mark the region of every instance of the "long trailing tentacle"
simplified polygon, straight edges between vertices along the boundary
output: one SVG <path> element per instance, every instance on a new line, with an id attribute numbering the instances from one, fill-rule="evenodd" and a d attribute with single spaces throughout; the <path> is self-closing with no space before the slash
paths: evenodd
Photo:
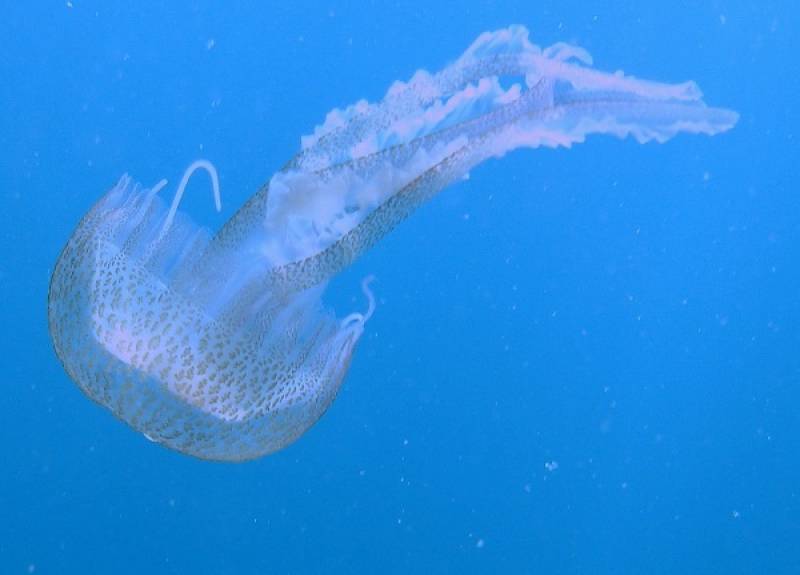
<path id="1" fill-rule="evenodd" d="M 570 146 L 594 132 L 633 137 L 640 141 L 664 141 L 679 132 L 715 134 L 731 127 L 738 118 L 734 112 L 706 107 L 695 83 L 663 84 L 588 68 L 592 58 L 581 48 L 560 43 L 543 50 L 529 42 L 525 28 L 515 27 L 480 36 L 458 60 L 435 74 L 419 71 L 408 83 L 395 83 L 378 104 L 360 102 L 343 110 L 333 110 L 313 134 L 302 139 L 302 151 L 255 194 L 213 238 L 204 261 L 220 281 L 208 283 L 206 293 L 197 297 L 211 299 L 218 293 L 230 294 L 218 308 L 223 315 L 241 320 L 273 307 L 277 309 L 293 294 L 324 282 L 354 261 L 421 204 L 484 160 L 523 147 Z M 234 263 L 225 258 L 233 251 L 240 258 Z"/>

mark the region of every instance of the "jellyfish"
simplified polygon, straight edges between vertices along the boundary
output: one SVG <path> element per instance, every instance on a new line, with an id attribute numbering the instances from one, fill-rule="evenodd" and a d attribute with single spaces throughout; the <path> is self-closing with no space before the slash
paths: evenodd
<path id="1" fill-rule="evenodd" d="M 148 188 L 125 175 L 83 217 L 58 258 L 50 283 L 48 306 L 49 327 L 55 351 L 69 376 L 84 393 L 152 441 L 198 458 L 238 462 L 266 455 L 293 443 L 321 417 L 335 398 L 375 305 L 369 277 L 362 284 L 366 308 L 341 317 L 321 302 L 327 283 L 425 202 L 487 160 L 521 148 L 568 147 L 595 133 L 633 138 L 640 142 L 664 142 L 679 133 L 716 134 L 730 129 L 738 121 L 736 112 L 706 106 L 696 83 L 665 84 L 593 69 L 591 56 L 582 48 L 561 42 L 543 49 L 530 42 L 526 28 L 514 26 L 480 35 L 459 58 L 436 73 L 418 71 L 408 81 L 393 83 L 379 102 L 360 101 L 343 109 L 333 109 L 312 133 L 301 138 L 300 151 L 215 232 L 203 227 L 179 209 L 188 180 L 200 171 L 209 174 L 216 210 L 222 209 L 217 171 L 207 159 L 189 165 L 171 202 L 164 199 L 165 179 Z"/>

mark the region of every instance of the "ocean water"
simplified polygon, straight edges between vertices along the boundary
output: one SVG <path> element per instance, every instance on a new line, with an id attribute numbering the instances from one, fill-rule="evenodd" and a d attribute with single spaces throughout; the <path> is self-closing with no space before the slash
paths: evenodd
<path id="1" fill-rule="evenodd" d="M 404 2 L 134 2 L 73 0 L 5 3 L 0 28 L 0 186 L 5 208 L 0 212 L 0 374 L 0 574 L 544 573 L 565 574 L 800 574 L 800 200 L 798 193 L 800 8 L 788 0 L 680 2 L 518 1 Z M 182 207 L 216 228 L 288 159 L 329 110 L 365 98 L 377 100 L 394 80 L 408 78 L 417 68 L 438 69 L 459 55 L 479 33 L 518 23 L 542 46 L 565 40 L 591 51 L 597 68 L 669 82 L 696 80 L 710 104 L 736 109 L 742 116 L 733 131 L 713 137 L 682 135 L 662 145 L 597 136 L 571 149 L 522 150 L 483 165 L 421 209 L 335 281 L 328 297 L 340 309 L 363 309 L 359 280 L 372 273 L 378 302 L 337 400 L 323 418 L 294 445 L 267 457 L 239 465 L 204 462 L 154 445 L 85 397 L 66 375 L 52 349 L 47 324 L 47 287 L 57 256 L 81 216 L 125 171 L 144 182 L 178 178 L 192 159 L 208 157 L 220 171 L 224 211 L 212 212 L 205 182 L 193 184 Z"/>

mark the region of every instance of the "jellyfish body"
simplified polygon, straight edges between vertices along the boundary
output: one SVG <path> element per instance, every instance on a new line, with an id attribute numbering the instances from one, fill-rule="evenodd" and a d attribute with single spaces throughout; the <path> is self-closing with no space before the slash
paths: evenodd
<path id="1" fill-rule="evenodd" d="M 331 113 L 313 134 L 303 138 L 301 150 L 214 235 L 177 210 L 188 179 L 197 168 L 210 172 L 217 209 L 220 203 L 216 172 L 208 162 L 197 161 L 187 170 L 170 207 L 159 196 L 165 181 L 146 190 L 125 176 L 83 218 L 61 254 L 52 277 L 49 298 L 50 329 L 56 352 L 71 377 L 85 393 L 154 441 L 200 458 L 242 461 L 270 453 L 296 440 L 324 413 L 336 395 L 365 324 L 375 308 L 366 280 L 363 286 L 369 304 L 366 313 L 353 313 L 340 320 L 320 302 L 326 283 L 428 199 L 485 160 L 521 147 L 570 146 L 592 133 L 631 135 L 640 141 L 663 141 L 680 132 L 715 134 L 735 125 L 736 113 L 704 106 L 696 84 L 662 84 L 592 70 L 587 52 L 562 43 L 544 50 L 530 43 L 523 27 L 482 34 L 459 59 L 436 74 L 418 71 L 408 83 L 395 83 L 379 103 L 362 102 Z"/>
<path id="2" fill-rule="evenodd" d="M 125 176 L 84 218 L 61 255 L 50 286 L 50 324 L 53 341 L 67 371 L 86 393 L 152 440 L 199 457 L 223 460 L 248 459 L 279 448 L 300 436 L 327 409 L 346 371 L 350 355 L 368 317 L 355 314 L 342 323 L 320 307 L 318 290 L 309 290 L 286 297 L 280 308 L 246 325 L 235 326 L 223 316 L 209 313 L 217 300 L 198 307 L 190 275 L 210 246 L 208 233 L 166 206 L 149 190 L 140 189 Z"/>

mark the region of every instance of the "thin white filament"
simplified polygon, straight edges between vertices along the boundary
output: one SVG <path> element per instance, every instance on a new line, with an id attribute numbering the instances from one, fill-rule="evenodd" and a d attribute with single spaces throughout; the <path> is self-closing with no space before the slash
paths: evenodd
<path id="1" fill-rule="evenodd" d="M 144 216 L 151 204 L 154 198 L 159 192 L 168 183 L 166 179 L 162 179 L 154 185 L 147 193 L 138 214 L 138 219 L 141 220 Z"/>
<path id="2" fill-rule="evenodd" d="M 176 213 L 189 180 L 193 173 L 199 169 L 204 169 L 209 175 L 211 179 L 213 193 L 216 211 L 221 211 L 221 199 L 218 175 L 216 169 L 210 161 L 204 159 L 200 159 L 195 161 L 186 169 L 181 180 L 158 239 L 159 242 L 164 237 L 171 227 Z M 156 187 L 159 189 L 167 182 L 163 179 Z"/>
<path id="3" fill-rule="evenodd" d="M 364 314 L 357 312 L 352 313 L 343 319 L 341 323 L 342 327 L 346 327 L 353 322 L 364 324 L 371 318 L 376 308 L 376 304 L 373 292 L 370 290 L 369 285 L 375 278 L 372 274 L 363 279 L 361 285 L 362 291 L 368 299 L 368 309 Z"/>
<path id="4" fill-rule="evenodd" d="M 166 179 L 162 179 L 154 185 L 149 192 L 147 197 L 149 201 L 165 186 L 166 186 L 168 182 Z"/>

